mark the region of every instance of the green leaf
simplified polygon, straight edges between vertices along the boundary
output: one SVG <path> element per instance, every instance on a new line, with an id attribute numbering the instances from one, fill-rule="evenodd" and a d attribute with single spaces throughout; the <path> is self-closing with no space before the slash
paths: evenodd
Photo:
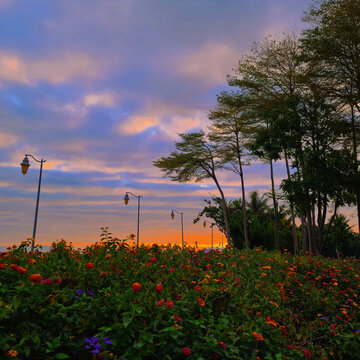
<path id="1" fill-rule="evenodd" d="M 20 296 L 16 296 L 13 298 L 12 305 L 15 311 L 18 308 L 22 301 L 22 297 Z"/>
<path id="2" fill-rule="evenodd" d="M 24 353 L 26 357 L 28 357 L 30 353 L 30 348 L 28 347 L 24 347 Z"/>
<path id="3" fill-rule="evenodd" d="M 56 359 L 66 359 L 70 357 L 66 354 L 62 353 L 57 353 L 55 356 Z"/>
<path id="4" fill-rule="evenodd" d="M 123 318 L 123 322 L 125 329 L 132 321 L 132 317 L 131 317 L 128 315 L 124 315 Z"/>

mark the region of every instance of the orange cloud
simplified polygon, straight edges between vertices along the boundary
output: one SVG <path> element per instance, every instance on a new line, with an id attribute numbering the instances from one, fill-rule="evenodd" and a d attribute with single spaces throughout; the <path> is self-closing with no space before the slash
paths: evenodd
<path id="1" fill-rule="evenodd" d="M 178 137 L 178 133 L 186 132 L 197 127 L 205 127 L 207 122 L 206 119 L 206 115 L 203 110 L 188 108 L 184 108 L 179 106 L 158 102 L 153 103 L 149 103 L 144 110 L 140 111 L 139 113 L 124 120 L 118 125 L 117 130 L 119 134 L 127 134 L 132 135 L 137 134 L 150 128 L 155 127 L 163 133 L 169 138 L 174 139 Z"/>
<path id="2" fill-rule="evenodd" d="M 121 134 L 131 135 L 139 133 L 151 127 L 155 126 L 159 124 L 159 119 L 156 117 L 146 117 L 132 116 L 118 126 L 118 132 Z"/>

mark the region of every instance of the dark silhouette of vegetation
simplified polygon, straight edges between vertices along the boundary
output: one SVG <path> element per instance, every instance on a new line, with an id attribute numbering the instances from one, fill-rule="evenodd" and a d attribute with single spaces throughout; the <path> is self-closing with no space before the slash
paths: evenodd
<path id="1" fill-rule="evenodd" d="M 313 2 L 304 18 L 308 26 L 301 34 L 291 33 L 276 38 L 268 37 L 263 42 L 255 43 L 250 52 L 241 58 L 233 74 L 227 78 L 231 91 L 223 92 L 218 96 L 216 105 L 209 113 L 209 134 L 201 133 L 202 140 L 211 148 L 211 160 L 205 160 L 207 171 L 199 164 L 198 157 L 205 152 L 196 149 L 188 153 L 173 153 L 167 158 L 163 158 L 154 163 L 175 181 L 201 180 L 206 177 L 213 178 L 222 197 L 206 200 L 206 206 L 195 221 L 202 215 L 212 218 L 219 228 L 236 247 L 263 245 L 268 248 L 279 249 L 285 247 L 296 253 L 300 250 L 335 256 L 348 255 L 353 250 L 357 255 L 359 239 L 350 228 L 346 219 L 339 213 L 343 207 L 357 206 L 358 225 L 360 226 L 360 178 L 358 154 L 360 105 L 360 0 L 323 0 Z M 270 195 L 266 200 L 253 192 L 247 200 L 245 194 L 246 175 L 242 168 L 255 158 L 268 165 L 271 185 Z M 241 199 L 227 202 L 214 170 L 231 170 L 240 176 Z M 275 186 L 274 162 L 282 162 L 286 168 L 286 175 L 279 187 Z M 262 203 L 263 211 L 260 215 L 255 213 L 254 208 Z M 186 144 L 188 138 L 200 133 L 180 135 Z M 185 166 L 179 161 L 185 157 L 193 165 Z"/>

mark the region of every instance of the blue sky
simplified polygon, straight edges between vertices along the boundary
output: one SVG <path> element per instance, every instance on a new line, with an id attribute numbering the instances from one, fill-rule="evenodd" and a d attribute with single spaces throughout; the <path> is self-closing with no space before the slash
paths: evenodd
<path id="1" fill-rule="evenodd" d="M 109 226 L 113 233 L 120 238 L 136 232 L 136 199 L 132 198 L 126 208 L 123 202 L 124 191 L 130 191 L 143 196 L 141 211 L 141 241 L 180 242 L 180 223 L 170 220 L 169 209 L 174 207 L 185 212 L 185 241 L 211 238 L 199 224 L 193 226 L 192 221 L 203 205 L 203 199 L 217 192 L 210 180 L 200 184 L 177 184 L 163 178 L 159 170 L 153 167 L 152 161 L 169 153 L 178 133 L 207 127 L 207 112 L 216 103 L 216 94 L 226 88 L 226 74 L 232 74 L 241 55 L 249 52 L 253 42 L 262 40 L 267 35 L 301 28 L 301 16 L 310 3 L 306 0 L 108 0 L 44 1 L 0 0 L 0 245 L 18 243 L 31 235 L 38 179 L 38 166 L 33 161 L 27 176 L 21 174 L 19 164 L 26 152 L 45 160 L 40 206 L 37 242 L 45 244 L 61 238 L 81 244 L 97 241 L 101 226 Z M 257 164 L 246 169 L 247 191 L 258 189 L 265 192 L 270 186 L 267 166 Z M 238 177 L 224 172 L 220 176 L 227 198 L 239 197 Z M 276 168 L 278 184 L 285 172 L 280 163 Z M 222 237 L 215 233 L 216 241 Z"/>

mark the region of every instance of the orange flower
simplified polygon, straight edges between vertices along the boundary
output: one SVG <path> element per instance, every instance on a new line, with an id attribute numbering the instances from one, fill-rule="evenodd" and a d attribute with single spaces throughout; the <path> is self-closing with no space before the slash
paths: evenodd
<path id="1" fill-rule="evenodd" d="M 261 342 L 259 341 L 264 341 L 264 339 L 262 335 L 255 332 L 253 332 L 252 335 L 255 339 L 256 341 Z"/>
<path id="2" fill-rule="evenodd" d="M 141 291 L 142 287 L 142 286 L 139 282 L 135 282 L 134 284 L 133 282 L 132 289 L 134 292 L 138 292 Z"/>
<path id="3" fill-rule="evenodd" d="M 30 277 L 30 281 L 33 283 L 41 283 L 42 281 L 42 276 L 39 274 L 32 274 Z"/>
<path id="4" fill-rule="evenodd" d="M 105 260 L 110 259 L 111 259 L 112 255 L 110 254 L 106 254 L 105 259 Z"/>
<path id="5" fill-rule="evenodd" d="M 11 357 L 15 357 L 19 354 L 18 353 L 16 350 L 9 350 L 7 354 L 7 355 Z"/>
<path id="6" fill-rule="evenodd" d="M 274 327 L 277 327 L 278 324 L 273 320 L 269 317 L 266 317 L 266 323 Z"/>
<path id="7" fill-rule="evenodd" d="M 199 298 L 195 300 L 199 301 L 198 302 L 198 303 L 201 307 L 205 306 L 205 303 L 203 299 Z"/>

